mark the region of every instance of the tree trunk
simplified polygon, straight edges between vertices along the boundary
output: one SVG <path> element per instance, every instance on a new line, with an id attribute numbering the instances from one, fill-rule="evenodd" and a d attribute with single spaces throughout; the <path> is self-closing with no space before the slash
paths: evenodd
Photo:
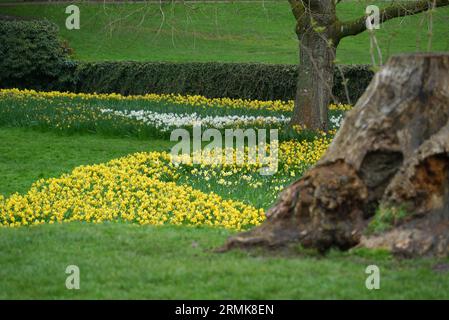
<path id="1" fill-rule="evenodd" d="M 300 124 L 310 129 L 319 130 L 327 130 L 328 124 L 328 106 L 331 99 L 334 75 L 334 62 L 336 50 L 334 46 L 321 37 L 323 36 L 314 32 L 310 32 L 303 36 L 299 44 L 299 70 L 295 101 L 295 105 L 291 121 L 291 125 Z"/>
<path id="2" fill-rule="evenodd" d="M 291 125 L 299 124 L 313 130 L 327 130 L 328 124 L 328 106 L 331 99 L 334 75 L 334 61 L 336 57 L 336 48 L 339 41 L 338 26 L 335 8 L 335 2 L 332 0 L 324 0 L 320 1 L 312 1 L 302 15 L 298 13 L 295 16 L 297 20 L 296 32 L 299 40 L 299 59 L 298 78 L 294 109 L 291 120 Z M 293 11 L 295 15 L 294 6 Z"/>
<path id="3" fill-rule="evenodd" d="M 230 238 L 222 249 L 259 245 L 275 247 L 294 242 L 323 251 L 333 247 L 347 249 L 359 244 L 371 247 L 386 247 L 397 253 L 405 255 L 449 255 L 449 54 L 413 54 L 392 57 L 384 67 L 376 74 L 368 88 L 352 110 L 348 112 L 341 128 L 323 158 L 299 180 L 295 182 L 283 191 L 277 204 L 267 212 L 267 222 L 252 230 Z M 366 228 L 373 218 L 377 220 L 385 216 L 393 229 L 380 235 L 368 236 L 364 235 Z"/>

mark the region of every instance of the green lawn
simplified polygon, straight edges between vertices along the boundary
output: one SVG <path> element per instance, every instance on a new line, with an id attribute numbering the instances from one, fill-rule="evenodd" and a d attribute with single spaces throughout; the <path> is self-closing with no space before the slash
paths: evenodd
<path id="1" fill-rule="evenodd" d="M 245 61 L 275 63 L 297 63 L 297 41 L 294 32 L 294 21 L 287 1 L 272 1 L 252 3 L 235 3 L 174 5 L 164 4 L 161 11 L 158 5 L 150 4 L 80 4 L 81 16 L 81 30 L 66 30 L 65 25 L 65 8 L 67 4 L 0 6 L 0 14 L 50 19 L 59 25 L 62 38 L 67 40 L 74 49 L 74 57 L 82 60 L 202 61 Z M 426 50 L 427 46 L 428 14 L 421 14 L 416 16 L 392 20 L 382 25 L 376 33 L 385 60 L 390 54 Z M 344 39 L 338 50 L 338 61 L 345 63 L 370 63 L 369 46 L 369 36 L 365 33 L 357 36 Z M 437 51 L 449 51 L 448 24 L 449 8 L 439 8 L 433 16 L 433 25 L 432 50 Z M 386 2 L 361 0 L 359 1 L 344 1 L 338 5 L 338 14 L 341 19 L 345 20 L 361 16 L 368 4 L 378 4 L 381 8 Z"/>
<path id="2" fill-rule="evenodd" d="M 61 134 L 47 133 L 21 128 L 2 128 L 0 130 L 0 175 L 1 179 L 0 186 L 0 194 L 6 196 L 16 191 L 22 193 L 26 192 L 33 182 L 41 178 L 57 177 L 63 173 L 69 172 L 78 165 L 100 163 L 136 152 L 158 150 L 169 150 L 171 143 L 165 140 L 140 140 L 132 138 L 114 138 L 97 135 L 91 135 L 61 136 Z"/>
<path id="3" fill-rule="evenodd" d="M 223 254 L 212 253 L 210 249 L 221 245 L 229 233 L 220 229 L 181 227 L 144 227 L 133 225 L 107 223 L 98 225 L 75 223 L 68 223 L 61 225 L 44 225 L 37 227 L 0 230 L 0 241 L 2 245 L 0 252 L 0 299 L 27 298 L 52 299 L 56 298 L 81 299 L 89 298 L 190 299 L 316 299 L 344 298 L 348 299 L 433 298 L 449 298 L 449 274 L 432 270 L 437 261 L 420 259 L 405 261 L 394 260 L 384 253 L 361 251 L 349 254 L 333 252 L 326 258 L 300 255 L 291 253 L 287 256 L 260 254 L 237 251 Z M 365 289 L 365 267 L 375 263 L 381 270 L 381 289 L 372 291 Z M 80 290 L 68 290 L 65 286 L 65 270 L 68 265 L 77 265 L 80 269 Z"/>

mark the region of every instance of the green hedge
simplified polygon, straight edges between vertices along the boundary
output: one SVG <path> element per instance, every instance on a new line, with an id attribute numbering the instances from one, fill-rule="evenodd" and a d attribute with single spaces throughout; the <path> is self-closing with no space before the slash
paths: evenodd
<path id="1" fill-rule="evenodd" d="M 77 62 L 67 59 L 67 53 L 58 39 L 58 31 L 57 26 L 47 21 L 0 21 L 0 87 L 32 88 L 42 90 L 54 90 L 79 92 L 118 93 L 125 94 L 164 93 L 197 94 L 209 97 L 223 97 L 268 100 L 285 100 L 294 99 L 297 75 L 297 66 L 293 65 L 250 63 L 180 63 L 158 62 Z M 355 66 L 341 66 L 348 84 L 350 98 L 353 103 L 359 98 L 371 80 L 373 74 L 367 65 L 357 65 Z M 334 95 L 340 102 L 347 102 L 340 72 L 336 70 L 335 76 Z"/>
<path id="2" fill-rule="evenodd" d="M 48 89 L 64 79 L 62 76 L 67 68 L 73 68 L 72 63 L 67 59 L 66 54 L 58 38 L 58 29 L 56 25 L 47 21 L 39 21 L 33 20 L 29 21 L 17 20 L 7 21 L 3 19 L 0 23 L 0 87 L 12 87 L 25 88 L 30 87 L 43 90 Z"/>
<path id="3" fill-rule="evenodd" d="M 96 62 L 80 63 L 74 74 L 76 85 L 70 89 L 80 92 L 90 92 L 107 93 L 114 92 L 123 94 L 164 93 L 198 94 L 210 97 L 223 97 L 268 100 L 279 99 L 283 100 L 294 99 L 297 76 L 297 66 L 291 65 L 279 65 L 255 63 L 176 63 L 130 62 L 119 61 L 121 62 Z M 367 65 L 356 65 L 354 66 L 340 66 L 348 85 L 350 99 L 354 103 L 364 91 L 371 80 L 373 73 Z M 335 76 L 334 95 L 339 101 L 346 102 L 346 96 L 340 71 L 336 69 Z"/>

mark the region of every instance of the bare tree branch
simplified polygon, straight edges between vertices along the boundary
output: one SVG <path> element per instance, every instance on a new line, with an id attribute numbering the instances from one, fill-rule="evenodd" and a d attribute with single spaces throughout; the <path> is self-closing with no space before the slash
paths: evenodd
<path id="1" fill-rule="evenodd" d="M 425 0 L 413 1 L 415 2 L 399 3 L 393 4 L 385 8 L 380 10 L 380 24 L 386 21 L 394 18 L 417 14 L 428 10 L 434 7 L 440 7 L 449 5 L 449 0 L 437 0 L 433 1 Z M 366 15 L 355 20 L 346 22 L 342 22 L 340 25 L 339 35 L 340 39 L 347 36 L 351 36 L 356 35 L 366 30 Z"/>

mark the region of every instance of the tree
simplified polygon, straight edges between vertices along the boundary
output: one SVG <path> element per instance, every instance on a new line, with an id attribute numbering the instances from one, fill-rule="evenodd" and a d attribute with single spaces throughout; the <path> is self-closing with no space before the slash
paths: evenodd
<path id="1" fill-rule="evenodd" d="M 294 243 L 324 251 L 332 247 L 347 249 L 361 243 L 369 247 L 388 247 L 400 255 L 449 255 L 449 54 L 426 54 L 394 55 L 376 75 L 353 109 L 349 111 L 343 124 L 333 142 L 322 159 L 299 179 L 283 191 L 276 205 L 267 211 L 267 220 L 261 225 L 247 232 L 231 237 L 222 249 L 259 245 L 269 247 L 276 247 Z M 366 237 L 365 232 L 368 227 L 381 235 Z M 390 228 L 386 234 L 381 231 Z"/>
<path id="2" fill-rule="evenodd" d="M 289 0 L 292 12 L 296 20 L 296 32 L 299 42 L 299 71 L 294 111 L 291 120 L 291 124 L 301 124 L 310 129 L 327 129 L 328 115 L 328 106 L 331 99 L 334 75 L 334 62 L 338 45 L 343 38 L 356 35 L 366 30 L 366 15 L 352 21 L 343 22 L 338 19 L 336 13 L 336 6 L 342 0 Z M 434 8 L 449 5 L 449 0 L 420 0 L 411 2 L 393 3 L 387 7 L 380 10 L 379 23 L 395 18 L 419 13 Z"/>

